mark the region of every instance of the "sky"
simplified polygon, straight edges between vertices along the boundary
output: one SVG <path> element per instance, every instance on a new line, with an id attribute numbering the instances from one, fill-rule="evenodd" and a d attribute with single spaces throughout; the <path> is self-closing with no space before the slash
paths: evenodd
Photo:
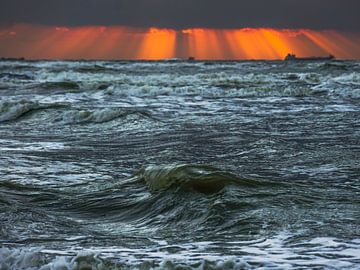
<path id="1" fill-rule="evenodd" d="M 25 0 L 0 0 L 0 57 L 13 57 L 65 59 L 155 59 L 195 57 L 199 59 L 281 59 L 290 52 L 303 56 L 334 54 L 337 58 L 348 59 L 360 59 L 360 0 L 354 0 Z"/>

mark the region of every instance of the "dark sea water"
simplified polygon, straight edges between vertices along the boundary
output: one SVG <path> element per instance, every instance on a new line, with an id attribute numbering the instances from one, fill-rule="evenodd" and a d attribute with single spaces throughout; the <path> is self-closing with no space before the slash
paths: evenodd
<path id="1" fill-rule="evenodd" d="M 360 62 L 189 62 L 175 61 L 153 62 L 24 62 L 0 62 L 0 269 L 226 269 L 360 269 Z"/>

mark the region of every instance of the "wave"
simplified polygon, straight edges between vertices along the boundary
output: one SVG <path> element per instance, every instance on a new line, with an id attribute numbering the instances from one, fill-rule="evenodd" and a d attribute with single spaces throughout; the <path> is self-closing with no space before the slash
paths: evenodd
<path id="1" fill-rule="evenodd" d="M 321 70 L 328 71 L 339 71 L 341 72 L 346 71 L 350 71 L 356 69 L 360 68 L 359 67 L 355 62 L 341 61 L 333 61 L 329 62 L 321 63 L 319 66 L 320 71 Z"/>
<path id="2" fill-rule="evenodd" d="M 40 108 L 40 105 L 36 102 L 29 101 L 23 100 L 21 100 L 17 102 L 4 102 L 0 103 L 0 122 L 4 122 L 14 120 L 18 118 L 31 111 L 32 111 L 36 110 Z"/>
<path id="3" fill-rule="evenodd" d="M 137 174 L 140 178 L 144 180 L 151 191 L 158 191 L 165 190 L 171 187 L 180 187 L 184 189 L 197 191 L 203 193 L 215 193 L 221 191 L 226 186 L 232 184 L 248 186 L 255 186 L 258 182 L 250 180 L 242 179 L 231 173 L 223 171 L 213 167 L 205 165 L 191 165 L 186 164 L 182 165 L 154 166 L 143 167 Z"/>
<path id="4" fill-rule="evenodd" d="M 349 85 L 360 86 L 360 74 L 353 72 L 355 73 L 345 74 L 344 74 L 340 76 L 333 78 L 334 81 L 341 84 Z"/>
<path id="5" fill-rule="evenodd" d="M 22 80 L 20 81 L 34 80 L 34 77 L 31 76 L 26 74 L 9 73 L 0 73 L 0 79 L 5 80 Z"/>
<path id="6" fill-rule="evenodd" d="M 146 110 L 128 109 L 115 107 L 113 108 L 101 108 L 92 110 L 88 109 L 84 110 L 66 110 L 59 111 L 60 115 L 60 121 L 66 124 L 95 123 L 102 123 L 109 122 L 118 118 L 125 118 L 133 115 L 142 118 L 152 118 L 151 114 Z M 55 102 L 53 103 L 41 103 L 37 101 L 23 99 L 18 101 L 8 100 L 0 102 L 0 122 L 8 122 L 17 120 L 27 115 L 38 111 L 50 109 L 59 109 L 69 107 L 69 104 Z M 55 121 L 59 121 L 58 117 Z"/>
<path id="7" fill-rule="evenodd" d="M 213 261 L 207 260 L 186 261 L 168 260 L 170 259 L 148 261 L 134 260 L 129 262 L 127 258 L 121 258 L 121 262 L 115 262 L 109 259 L 102 258 L 101 254 L 92 252 L 79 252 L 73 255 L 63 254 L 55 256 L 52 254 L 46 254 L 47 251 L 41 248 L 28 248 L 20 249 L 0 248 L 0 269 L 22 269 L 33 270 L 38 269 L 42 270 L 79 269 L 106 270 L 118 270 L 122 269 L 133 270 L 137 269 L 150 270 L 191 269 L 204 269 L 215 270 L 226 269 L 230 270 L 241 269 L 253 269 L 245 260 L 234 258 Z"/>
<path id="8" fill-rule="evenodd" d="M 94 247 L 87 249 L 72 248 L 65 250 L 50 250 L 43 247 L 25 248 L 0 248 L 0 269 L 56 270 L 65 269 L 89 269 L 96 270 L 119 269 L 131 270 L 135 269 L 150 270 L 161 270 L 184 269 L 188 270 L 203 269 L 215 270 L 256 269 L 358 269 L 359 256 L 359 239 L 347 240 L 329 237 L 320 237 L 314 238 L 298 237 L 297 233 L 282 232 L 271 237 L 260 238 L 252 241 L 235 241 L 227 238 L 226 244 L 209 241 L 196 242 L 192 241 L 188 243 L 169 245 L 164 241 L 156 243 L 156 246 L 146 247 L 141 242 L 137 248 L 127 248 L 117 244 L 110 248 Z"/>
<path id="9" fill-rule="evenodd" d="M 29 113 L 41 110 L 52 108 L 58 108 L 66 106 L 66 105 L 58 103 L 44 104 L 42 104 L 36 101 L 32 101 L 21 99 L 23 100 L 15 101 L 6 101 L 0 102 L 0 123 L 3 122 L 7 122 L 19 119 L 19 118 L 24 116 Z"/>
<path id="10" fill-rule="evenodd" d="M 347 74 L 343 74 L 339 76 L 336 76 L 322 80 L 322 82 L 311 88 L 316 92 L 321 92 L 325 93 L 330 96 L 337 97 L 341 97 L 355 99 L 360 99 L 360 74 L 355 72 Z"/>
<path id="11" fill-rule="evenodd" d="M 88 91 L 92 90 L 105 91 L 110 94 L 124 96 L 157 96 L 161 95 L 176 96 L 189 96 L 200 95 L 206 97 L 263 97 L 280 96 L 289 97 L 316 96 L 320 94 L 332 96 L 334 92 L 327 90 L 320 92 L 315 89 L 331 81 L 338 83 L 337 88 L 348 86 L 347 92 L 355 91 L 359 85 L 358 72 L 353 70 L 351 64 L 337 63 L 324 63 L 315 66 L 310 69 L 281 69 L 281 65 L 278 69 L 262 70 L 258 64 L 257 69 L 244 71 L 240 66 L 230 72 L 218 65 L 212 62 L 219 71 L 190 72 L 182 66 L 172 67 L 179 72 L 174 75 L 173 71 L 158 73 L 148 67 L 139 70 L 135 67 L 141 63 L 132 63 L 128 66 L 124 65 L 117 66 L 119 63 L 89 65 L 72 63 L 67 67 L 61 66 L 54 69 L 43 69 L 34 73 L 35 78 L 29 87 L 50 90 L 81 90 Z M 19 87 L 24 87 L 24 82 L 19 82 Z M 329 72 L 323 69 L 332 69 Z"/>
<path id="12" fill-rule="evenodd" d="M 107 72 L 114 72 L 118 71 L 116 69 L 111 67 L 107 67 L 103 65 L 98 64 L 94 64 L 96 65 L 81 66 L 74 68 L 74 71 L 82 73 L 90 73 Z"/>
<path id="13" fill-rule="evenodd" d="M 33 270 L 38 269 L 42 270 L 59 269 L 90 269 L 97 270 L 114 269 L 115 264 L 114 264 L 109 261 L 106 266 L 105 261 L 99 258 L 98 255 L 89 253 L 79 253 L 75 256 L 58 256 L 50 259 L 42 253 L 42 248 L 16 249 L 0 248 L 0 269 L 22 269 Z"/>
<path id="14" fill-rule="evenodd" d="M 141 229 L 146 231 L 151 228 L 150 235 L 167 228 L 173 230 L 182 224 L 193 230 L 187 233 L 193 234 L 200 231 L 207 235 L 213 233 L 208 230 L 209 226 L 220 233 L 234 230 L 240 233 L 259 230 L 259 224 L 250 219 L 242 217 L 235 218 L 227 215 L 229 209 L 239 209 L 243 212 L 251 211 L 259 198 L 259 192 L 265 192 L 271 194 L 275 188 L 279 190 L 282 184 L 273 181 L 251 180 L 239 177 L 232 173 L 206 165 L 197 165 L 185 164 L 181 165 L 148 166 L 142 168 L 132 176 L 109 183 L 104 184 L 102 189 L 81 192 L 74 196 L 69 196 L 68 191 L 46 190 L 41 186 L 41 193 L 35 191 L 20 190 L 19 193 L 25 194 L 25 200 L 31 195 L 34 209 L 45 209 L 51 211 L 51 215 L 63 215 L 75 217 L 79 219 L 96 222 L 101 218 L 101 224 L 109 224 L 109 233 L 117 232 L 122 233 Z M 118 226 L 119 222 L 127 224 L 126 228 Z M 18 200 L 22 200 L 20 194 Z"/>
<path id="15" fill-rule="evenodd" d="M 92 122 L 93 123 L 103 123 L 112 121 L 118 118 L 125 118 L 131 115 L 139 115 L 142 117 L 151 117 L 150 113 L 143 111 L 132 110 L 120 108 L 99 108 L 101 109 L 89 110 L 85 110 L 71 111 L 65 112 L 62 118 L 63 122 L 68 123 L 76 124 Z"/>
<path id="16" fill-rule="evenodd" d="M 41 83 L 39 87 L 43 89 L 48 89 L 55 90 L 59 89 L 66 90 L 75 90 L 80 89 L 80 85 L 76 82 L 70 81 L 60 81 L 56 82 L 47 82 Z"/>

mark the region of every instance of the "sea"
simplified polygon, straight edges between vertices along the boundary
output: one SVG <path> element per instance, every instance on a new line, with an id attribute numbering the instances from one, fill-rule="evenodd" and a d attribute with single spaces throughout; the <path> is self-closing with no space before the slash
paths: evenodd
<path id="1" fill-rule="evenodd" d="M 68 270 L 137 269 L 141 270 L 302 269 L 360 269 L 360 61 L 183 61 L 175 60 L 164 61 L 0 61 L 0 270 Z"/>

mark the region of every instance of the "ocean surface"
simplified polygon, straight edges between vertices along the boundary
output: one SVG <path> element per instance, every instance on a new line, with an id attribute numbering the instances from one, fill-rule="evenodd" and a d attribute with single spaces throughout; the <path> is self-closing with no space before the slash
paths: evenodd
<path id="1" fill-rule="evenodd" d="M 162 61 L 156 62 L 96 61 L 1 61 L 0 66 L 0 269 L 62 269 L 289 269 L 360 269 L 360 62 L 348 61 L 316 62 L 252 61 L 244 62 L 212 62 Z"/>

